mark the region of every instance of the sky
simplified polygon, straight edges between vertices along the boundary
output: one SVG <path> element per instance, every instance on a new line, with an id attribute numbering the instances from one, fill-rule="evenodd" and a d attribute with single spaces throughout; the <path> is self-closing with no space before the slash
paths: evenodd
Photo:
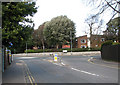
<path id="1" fill-rule="evenodd" d="M 47 21 L 49 21 L 53 18 L 61 15 L 65 15 L 75 23 L 76 31 L 76 37 L 80 36 L 85 35 L 85 31 L 89 29 L 89 28 L 85 22 L 85 20 L 87 17 L 92 11 L 91 11 L 93 8 L 89 6 L 86 5 L 84 1 L 83 3 L 84 0 L 37 0 L 36 2 L 36 6 L 40 8 L 36 9 L 39 11 L 35 14 L 33 18 L 32 18 L 35 24 L 35 28 L 33 29 L 38 29 L 38 27 L 42 24 Z M 108 17 L 104 20 L 107 21 L 109 17 L 107 16 Z"/>

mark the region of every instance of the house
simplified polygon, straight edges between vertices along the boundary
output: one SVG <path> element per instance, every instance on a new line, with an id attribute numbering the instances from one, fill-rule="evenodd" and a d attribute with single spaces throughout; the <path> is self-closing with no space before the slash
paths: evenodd
<path id="1" fill-rule="evenodd" d="M 103 35 L 92 35 L 89 37 L 86 36 L 88 35 L 84 35 L 84 36 L 77 37 L 77 48 L 88 48 L 86 47 L 91 48 L 96 48 L 101 47 L 101 45 L 105 40 L 105 36 Z"/>
<path id="2" fill-rule="evenodd" d="M 92 48 L 96 48 L 101 47 L 101 44 L 104 43 L 105 39 L 105 36 L 103 35 L 91 35 L 90 39 L 91 37 L 90 44 L 91 49 Z"/>
<path id="3" fill-rule="evenodd" d="M 88 42 L 87 39 L 87 35 L 83 35 L 85 36 L 81 36 L 77 38 L 77 48 L 87 48 L 88 44 L 86 43 Z"/>
<path id="4" fill-rule="evenodd" d="M 70 44 L 67 40 L 62 46 L 62 48 L 70 48 Z"/>

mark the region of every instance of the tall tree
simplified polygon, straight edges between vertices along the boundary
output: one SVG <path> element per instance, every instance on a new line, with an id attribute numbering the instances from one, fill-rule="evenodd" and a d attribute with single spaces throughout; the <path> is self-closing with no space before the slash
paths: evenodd
<path id="1" fill-rule="evenodd" d="M 43 32 L 44 26 L 46 22 L 43 23 L 43 24 L 38 27 L 38 29 L 34 30 L 33 34 L 33 38 L 35 43 L 35 46 L 39 46 L 43 48 L 44 50 L 45 46 L 45 35 L 44 37 Z"/>
<path id="2" fill-rule="evenodd" d="M 58 47 L 58 46 L 62 45 L 65 41 L 69 41 L 70 43 L 70 36 L 71 38 L 70 33 L 71 30 L 72 34 L 72 39 L 76 38 L 75 37 L 75 25 L 73 21 L 72 21 L 68 18 L 66 17 L 68 16 L 59 16 L 54 18 L 50 21 L 45 23 L 45 27 L 43 31 L 44 31 L 44 33 L 46 40 L 48 44 L 48 46 L 52 47 L 50 46 L 56 46 L 57 49 Z"/>
<path id="3" fill-rule="evenodd" d="M 3 45 L 7 46 L 8 48 L 9 46 L 9 42 L 13 43 L 13 47 L 11 48 L 14 48 L 20 51 L 20 50 L 24 50 L 25 48 L 25 46 L 24 46 L 27 41 L 31 36 L 33 29 L 34 25 L 32 20 L 26 17 L 29 16 L 33 16 L 37 11 L 37 7 L 35 7 L 35 2 L 3 2 L 2 5 L 2 41 Z M 26 25 L 26 23 L 31 23 L 31 25 Z M 19 48 L 23 47 L 22 48 L 22 49 Z"/>
<path id="4" fill-rule="evenodd" d="M 113 15 L 111 19 L 115 17 L 114 16 L 117 14 L 120 14 L 120 8 L 119 10 L 120 1 L 118 0 L 87 0 L 87 3 L 90 3 L 88 4 L 93 3 L 93 5 L 98 5 L 95 7 L 98 7 L 96 8 L 100 10 L 95 14 L 99 15 L 102 14 L 107 11 L 107 10 L 112 9 L 113 13 Z"/>
<path id="5" fill-rule="evenodd" d="M 44 50 L 45 46 L 45 36 L 43 34 L 44 26 L 46 22 L 45 22 L 41 25 L 40 25 L 37 31 L 39 32 L 39 38 L 42 44 L 42 47 Z"/>
<path id="6" fill-rule="evenodd" d="M 105 32 L 104 32 L 106 36 L 107 39 L 110 40 L 119 40 L 120 43 L 120 34 L 119 36 L 120 32 L 120 17 L 118 17 L 113 19 L 107 23 L 107 28 Z"/>

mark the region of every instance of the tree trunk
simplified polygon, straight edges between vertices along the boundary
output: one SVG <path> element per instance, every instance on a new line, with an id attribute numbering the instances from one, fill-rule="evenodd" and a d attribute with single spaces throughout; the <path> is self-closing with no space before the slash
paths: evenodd
<path id="1" fill-rule="evenodd" d="M 60 48 L 59 47 L 59 45 L 56 45 L 56 49 Z"/>

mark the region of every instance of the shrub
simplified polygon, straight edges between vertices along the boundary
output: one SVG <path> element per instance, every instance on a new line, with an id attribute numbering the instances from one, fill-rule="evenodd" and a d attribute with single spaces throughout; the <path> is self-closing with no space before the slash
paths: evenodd
<path id="1" fill-rule="evenodd" d="M 105 42 L 100 46 L 112 45 L 113 41 L 111 40 L 109 40 Z"/>
<path id="2" fill-rule="evenodd" d="M 113 42 L 112 45 L 119 45 L 120 43 L 118 42 Z"/>
<path id="3" fill-rule="evenodd" d="M 90 48 L 90 51 L 100 51 L 102 49 L 100 48 Z"/>
<path id="4" fill-rule="evenodd" d="M 71 52 L 71 49 L 69 48 L 65 48 L 67 49 L 44 49 L 44 52 L 62 52 L 63 50 L 67 50 L 67 52 Z M 88 51 L 90 49 L 86 48 L 72 48 L 72 52 L 77 52 Z M 27 50 L 27 53 L 39 53 L 43 52 L 43 49 L 38 49 L 36 50 L 31 49 Z M 26 53 L 26 50 L 25 51 Z"/>

